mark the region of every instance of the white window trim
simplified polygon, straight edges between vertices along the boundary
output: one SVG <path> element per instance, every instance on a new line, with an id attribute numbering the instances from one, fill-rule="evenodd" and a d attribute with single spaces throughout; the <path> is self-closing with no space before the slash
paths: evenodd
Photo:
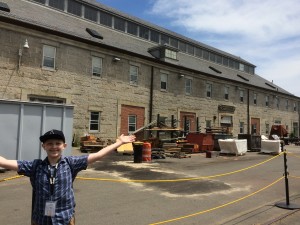
<path id="1" fill-rule="evenodd" d="M 101 113 L 97 111 L 90 111 L 89 124 L 89 132 L 92 133 L 94 132 L 95 133 L 100 131 L 100 121 Z M 98 113 L 98 121 L 97 122 L 98 126 L 98 130 L 91 130 L 92 119 L 91 118 L 92 114 L 91 116 L 92 113 Z"/>
<path id="2" fill-rule="evenodd" d="M 187 95 L 191 95 L 192 93 L 192 79 L 188 78 L 185 78 L 185 94 Z"/>
<path id="3" fill-rule="evenodd" d="M 130 133 L 134 131 L 131 131 L 129 130 L 130 124 L 134 124 L 135 128 L 134 132 L 136 130 L 137 128 L 137 116 L 135 115 L 128 115 L 128 133 Z M 134 117 L 135 119 L 135 123 L 130 123 L 129 117 L 130 119 L 130 117 Z"/>
<path id="4" fill-rule="evenodd" d="M 102 74 L 103 63 L 103 59 L 101 57 L 93 56 L 92 57 L 92 76 L 96 77 L 100 77 Z M 99 69 L 99 75 L 94 74 L 94 68 L 97 68 L 97 66 L 95 66 L 95 61 L 93 61 L 97 59 L 99 59 L 100 67 L 98 67 Z"/>
<path id="5" fill-rule="evenodd" d="M 42 68 L 45 69 L 51 70 L 55 70 L 56 66 L 56 50 L 57 48 L 53 46 L 47 45 L 43 45 L 43 51 L 42 64 Z M 45 59 L 45 57 L 47 57 L 53 59 L 53 67 L 49 67 L 44 65 Z M 52 56 L 45 56 L 45 52 L 45 48 L 49 47 L 47 48 L 53 48 L 54 50 L 54 55 Z"/>

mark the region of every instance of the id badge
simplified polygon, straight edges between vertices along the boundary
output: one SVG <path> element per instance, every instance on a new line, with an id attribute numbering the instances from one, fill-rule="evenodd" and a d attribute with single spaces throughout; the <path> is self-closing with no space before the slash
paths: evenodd
<path id="1" fill-rule="evenodd" d="M 45 208 L 45 216 L 53 217 L 55 216 L 56 206 L 56 201 L 46 201 Z"/>

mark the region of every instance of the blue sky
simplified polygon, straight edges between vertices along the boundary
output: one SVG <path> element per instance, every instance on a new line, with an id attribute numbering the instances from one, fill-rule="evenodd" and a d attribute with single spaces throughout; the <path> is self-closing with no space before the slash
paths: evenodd
<path id="1" fill-rule="evenodd" d="M 289 0 L 285 1 L 271 0 L 174 0 L 96 0 L 105 5 L 175 32 L 203 43 L 240 57 L 248 61 L 256 66 L 256 73 L 268 80 L 273 82 L 296 96 L 300 97 L 300 4 L 299 0 Z"/>

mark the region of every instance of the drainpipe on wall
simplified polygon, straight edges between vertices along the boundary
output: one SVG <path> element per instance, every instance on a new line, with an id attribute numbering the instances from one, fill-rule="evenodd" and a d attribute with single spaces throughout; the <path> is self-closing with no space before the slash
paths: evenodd
<path id="1" fill-rule="evenodd" d="M 149 107 L 149 123 L 153 122 L 152 121 L 153 107 L 153 94 L 154 78 L 154 67 L 152 66 L 151 68 L 150 89 Z M 148 136 L 149 136 L 151 131 L 149 131 Z"/>
<path id="2" fill-rule="evenodd" d="M 249 89 L 247 89 L 247 133 L 249 136 L 250 132 L 250 114 L 249 105 L 250 104 L 249 100 L 250 102 Z"/>
<path id="3" fill-rule="evenodd" d="M 300 102 L 298 102 L 298 137 L 300 137 Z"/>

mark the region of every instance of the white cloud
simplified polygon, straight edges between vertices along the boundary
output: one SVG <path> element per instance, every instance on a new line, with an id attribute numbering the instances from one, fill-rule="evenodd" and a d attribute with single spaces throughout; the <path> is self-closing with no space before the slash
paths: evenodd
<path id="1" fill-rule="evenodd" d="M 257 66 L 257 74 L 269 80 L 274 80 L 274 83 L 280 86 L 293 94 L 300 96 L 300 88 L 297 87 L 297 83 L 300 73 L 299 65 L 300 59 L 300 7 L 299 0 L 278 1 L 272 0 L 213 0 L 172 0 L 171 4 L 169 0 L 153 0 L 153 6 L 151 12 L 162 19 L 168 19 L 171 24 L 171 29 L 175 31 L 180 29 L 182 34 L 204 43 L 241 57 Z"/>

